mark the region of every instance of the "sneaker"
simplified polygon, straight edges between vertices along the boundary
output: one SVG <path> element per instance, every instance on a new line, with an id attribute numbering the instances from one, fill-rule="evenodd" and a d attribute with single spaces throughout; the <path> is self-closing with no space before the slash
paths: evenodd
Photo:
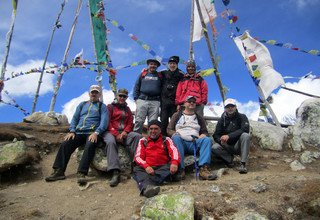
<path id="1" fill-rule="evenodd" d="M 148 198 L 152 197 L 156 195 L 160 192 L 160 186 L 156 186 L 148 185 L 144 191 L 143 192 L 143 196 L 144 196 Z"/>
<path id="2" fill-rule="evenodd" d="M 120 181 L 120 174 L 119 170 L 113 170 L 113 174 L 111 180 L 109 181 L 109 185 L 112 187 L 114 187 L 118 185 Z"/>
<path id="3" fill-rule="evenodd" d="M 87 182 L 86 175 L 83 173 L 78 173 L 77 176 L 77 182 L 79 185 L 83 185 L 87 184 Z"/>
<path id="4" fill-rule="evenodd" d="M 53 173 L 49 176 L 45 178 L 46 183 L 47 182 L 51 182 L 53 181 L 62 180 L 66 178 L 66 177 L 63 170 L 61 169 L 54 169 Z"/>
<path id="5" fill-rule="evenodd" d="M 200 179 L 205 180 L 213 180 L 217 179 L 217 175 L 209 170 L 209 167 L 207 165 L 203 165 L 205 166 L 200 167 L 200 171 L 199 173 Z"/>
<path id="6" fill-rule="evenodd" d="M 247 169 L 244 164 L 241 164 L 239 168 L 238 166 L 238 170 L 240 174 L 246 174 L 248 172 Z"/>

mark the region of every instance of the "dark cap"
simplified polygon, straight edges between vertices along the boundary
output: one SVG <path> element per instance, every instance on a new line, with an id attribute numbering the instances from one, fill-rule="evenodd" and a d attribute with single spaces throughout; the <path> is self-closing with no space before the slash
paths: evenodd
<path id="1" fill-rule="evenodd" d="M 155 59 L 148 59 L 147 61 L 147 65 L 149 65 L 149 63 L 153 62 L 157 64 L 158 67 L 161 65 L 159 61 Z"/>
<path id="2" fill-rule="evenodd" d="M 124 88 L 122 88 L 118 90 L 117 94 L 119 95 L 123 95 L 128 96 L 128 90 Z"/>
<path id="3" fill-rule="evenodd" d="M 161 128 L 161 122 L 157 120 L 151 120 L 148 124 L 148 128 L 153 125 L 156 125 Z"/>
<path id="4" fill-rule="evenodd" d="M 176 62 L 174 63 L 178 64 L 180 60 L 179 57 L 180 56 L 171 56 L 169 59 L 168 63 L 171 62 Z"/>
<path id="5" fill-rule="evenodd" d="M 187 96 L 185 100 L 185 102 L 190 101 L 188 100 L 194 99 L 196 102 L 196 97 L 194 96 Z"/>
<path id="6" fill-rule="evenodd" d="M 192 66 L 196 67 L 196 64 L 194 60 L 188 60 L 186 64 L 186 66 Z"/>

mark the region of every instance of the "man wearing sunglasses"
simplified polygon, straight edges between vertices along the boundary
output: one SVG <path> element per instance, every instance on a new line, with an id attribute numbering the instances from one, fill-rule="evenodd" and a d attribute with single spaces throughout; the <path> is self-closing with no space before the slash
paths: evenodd
<path id="1" fill-rule="evenodd" d="M 250 143 L 250 138 L 249 131 L 250 127 L 248 119 L 245 115 L 238 112 L 236 104 L 236 100 L 230 98 L 224 101 L 225 110 L 218 122 L 216 126 L 216 129 L 213 135 L 214 140 L 216 143 L 212 146 L 213 154 L 224 161 L 229 168 L 234 166 L 233 160 L 235 155 L 240 155 L 241 159 L 240 167 L 238 167 L 239 174 L 245 174 L 248 172 L 246 167 L 246 163 L 248 159 Z"/>
<path id="2" fill-rule="evenodd" d="M 206 180 L 213 180 L 217 178 L 216 174 L 210 171 L 209 167 L 211 162 L 211 149 L 212 143 L 209 137 L 205 121 L 202 117 L 195 112 L 196 108 L 197 99 L 193 96 L 187 96 L 184 103 L 184 110 L 177 112 L 173 115 L 171 120 L 168 126 L 167 131 L 168 135 L 171 136 L 174 143 L 177 147 L 179 151 L 181 159 L 180 165 L 180 169 L 181 179 L 185 179 L 185 172 L 184 155 L 186 154 L 190 155 L 199 153 L 199 164 L 200 170 L 199 175 L 201 179 Z"/>
<path id="3" fill-rule="evenodd" d="M 106 148 L 105 149 L 107 157 L 108 165 L 107 171 L 112 173 L 112 177 L 108 184 L 112 187 L 114 187 L 118 185 L 120 181 L 120 165 L 118 153 L 118 145 L 116 144 L 121 144 L 125 146 L 129 153 L 131 161 L 133 161 L 133 157 L 140 138 L 143 138 L 139 133 L 133 132 L 133 116 L 131 111 L 126 102 L 128 95 L 128 89 L 119 89 L 113 102 L 107 106 L 109 113 L 109 125 L 106 132 L 104 136 L 104 140 L 106 144 Z"/>
<path id="4" fill-rule="evenodd" d="M 99 136 L 106 130 L 109 122 L 109 118 L 107 106 L 99 101 L 101 95 L 101 91 L 99 85 L 91 85 L 89 93 L 90 100 L 80 103 L 76 109 L 76 111 L 73 116 L 70 126 L 70 131 L 65 137 L 65 141 L 61 145 L 57 154 L 53 167 L 54 171 L 51 175 L 45 178 L 47 182 L 66 179 L 65 172 L 68 162 L 73 152 L 81 145 L 85 144 L 83 154 L 78 167 L 78 184 L 83 185 L 87 183 L 87 179 L 85 178 L 88 172 L 89 166 L 94 157 L 96 145 L 103 139 Z"/>

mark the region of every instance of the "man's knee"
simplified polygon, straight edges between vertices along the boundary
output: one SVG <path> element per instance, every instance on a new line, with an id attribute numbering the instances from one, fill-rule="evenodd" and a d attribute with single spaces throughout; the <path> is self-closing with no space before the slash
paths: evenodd
<path id="1" fill-rule="evenodd" d="M 241 140 L 250 140 L 250 134 L 248 133 L 242 133 L 240 137 Z"/>
<path id="2" fill-rule="evenodd" d="M 215 151 L 220 149 L 221 147 L 221 145 L 217 143 L 214 143 L 212 146 L 212 150 Z"/>

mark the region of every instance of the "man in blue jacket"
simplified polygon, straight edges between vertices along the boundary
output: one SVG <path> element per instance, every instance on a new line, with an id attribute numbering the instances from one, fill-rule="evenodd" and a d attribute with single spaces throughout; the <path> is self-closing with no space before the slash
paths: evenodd
<path id="1" fill-rule="evenodd" d="M 214 140 L 216 143 L 212 146 L 213 154 L 222 159 L 229 168 L 234 166 L 233 160 L 235 155 L 240 155 L 241 159 L 241 163 L 238 169 L 240 174 L 246 174 L 247 172 L 246 163 L 248 159 L 250 143 L 250 138 L 249 131 L 250 127 L 248 119 L 245 115 L 238 112 L 235 100 L 228 98 L 224 103 L 225 112 L 223 113 L 216 126 L 216 129 L 213 135 Z"/>
<path id="2" fill-rule="evenodd" d="M 162 84 L 161 80 L 162 76 L 161 74 L 157 72 L 157 68 L 160 66 L 160 62 L 155 59 L 148 59 L 147 62 L 148 68 L 143 70 L 139 76 L 135 84 L 133 92 L 133 97 L 136 103 L 136 113 L 134 129 L 133 131 L 137 132 L 141 134 L 142 132 L 143 125 L 145 121 L 146 117 L 148 117 L 148 122 L 153 120 L 157 120 L 158 116 L 159 116 L 160 100 Z"/>
<path id="3" fill-rule="evenodd" d="M 102 139 L 100 135 L 106 130 L 109 122 L 109 117 L 106 105 L 100 102 L 99 99 L 101 95 L 101 91 L 99 85 L 91 85 L 89 93 L 90 100 L 79 104 L 74 114 L 69 128 L 70 132 L 65 137 L 65 141 L 61 145 L 57 154 L 53 167 L 54 171 L 51 175 L 45 178 L 47 182 L 65 179 L 66 178 L 64 173 L 67 167 L 68 162 L 73 152 L 81 145 L 85 144 L 83 154 L 78 167 L 78 184 L 82 185 L 87 183 L 86 176 L 88 172 L 89 166 L 94 156 L 96 146 Z"/>

